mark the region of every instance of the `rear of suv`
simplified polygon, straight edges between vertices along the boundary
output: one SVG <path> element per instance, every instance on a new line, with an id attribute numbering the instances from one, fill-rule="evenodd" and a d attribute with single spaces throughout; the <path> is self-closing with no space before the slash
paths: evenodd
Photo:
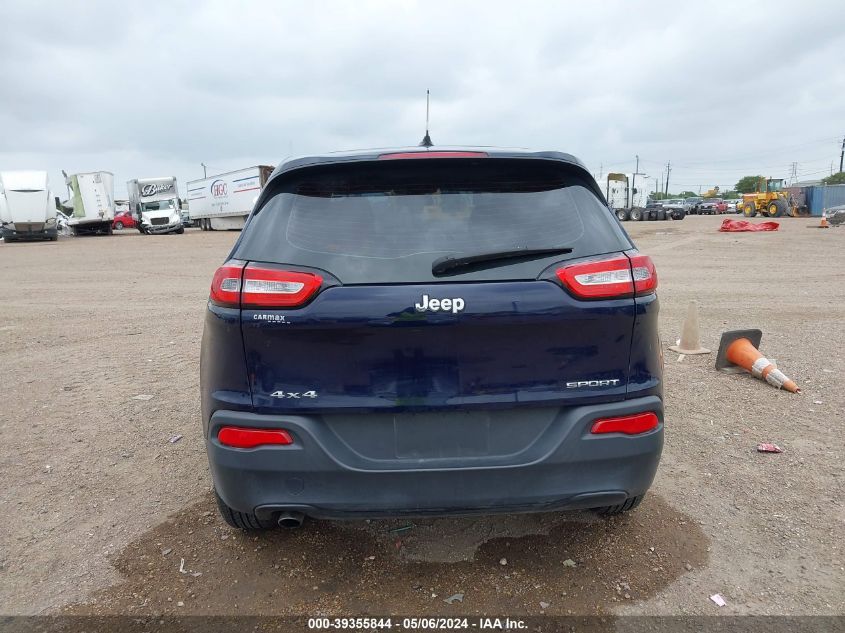
<path id="1" fill-rule="evenodd" d="M 227 523 L 245 529 L 299 525 L 305 516 L 324 518 L 546 511 L 572 507 L 614 514 L 636 507 L 654 478 L 663 444 L 662 358 L 657 331 L 657 277 L 650 258 L 639 253 L 608 208 L 593 178 L 579 161 L 564 153 L 479 149 L 415 149 L 316 156 L 288 161 L 274 170 L 228 260 L 214 274 L 205 320 L 201 364 L 203 430 L 218 504 Z"/>

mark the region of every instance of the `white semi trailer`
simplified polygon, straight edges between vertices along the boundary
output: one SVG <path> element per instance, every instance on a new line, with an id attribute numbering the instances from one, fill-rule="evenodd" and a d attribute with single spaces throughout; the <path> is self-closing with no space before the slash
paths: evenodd
<path id="1" fill-rule="evenodd" d="M 175 177 L 159 177 L 155 178 L 134 179 L 127 182 L 127 186 L 130 208 L 135 219 L 138 230 L 143 234 L 184 233 L 184 228 L 181 215 L 181 202 L 178 195 L 177 181 Z"/>
<path id="2" fill-rule="evenodd" d="M 55 241 L 58 239 L 56 202 L 49 188 L 47 171 L 8 171 L 0 173 L 0 234 L 6 243 L 24 239 L 38 239 Z"/>
<path id="3" fill-rule="evenodd" d="M 198 180 L 187 182 L 188 201 L 191 219 L 203 230 L 215 230 L 242 229 L 260 192 L 272 173 L 274 167 L 259 165 Z"/>
<path id="4" fill-rule="evenodd" d="M 67 226 L 72 235 L 89 234 L 97 234 L 108 235 L 112 234 L 112 224 L 115 212 L 114 189 L 114 175 L 110 172 L 91 172 L 68 175 L 63 171 L 68 191 L 68 208 Z"/>

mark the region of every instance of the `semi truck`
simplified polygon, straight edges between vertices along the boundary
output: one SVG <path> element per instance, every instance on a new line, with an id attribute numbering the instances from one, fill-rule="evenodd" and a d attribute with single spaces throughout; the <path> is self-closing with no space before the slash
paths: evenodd
<path id="1" fill-rule="evenodd" d="M 185 233 L 181 215 L 181 202 L 179 198 L 176 178 L 171 176 L 152 178 L 134 179 L 127 182 L 127 186 L 130 208 L 136 222 L 136 227 L 143 234 Z"/>
<path id="2" fill-rule="evenodd" d="M 58 237 L 57 222 L 57 204 L 49 188 L 47 171 L 0 171 L 0 234 L 7 243 L 25 239 L 36 239 L 56 241 Z"/>
<path id="3" fill-rule="evenodd" d="M 607 200 L 608 205 L 620 221 L 662 220 L 673 219 L 683 219 L 685 213 L 664 209 L 660 206 L 649 205 L 646 183 L 649 181 L 647 175 L 640 173 L 609 173 L 605 181 L 598 183 Z"/>
<path id="4" fill-rule="evenodd" d="M 66 225 L 71 235 L 92 234 L 108 235 L 112 234 L 112 224 L 115 213 L 114 186 L 114 177 L 112 173 L 103 171 L 82 173 L 68 175 L 63 171 L 68 192 L 68 200 L 66 204 L 67 214 Z"/>
<path id="5" fill-rule="evenodd" d="M 221 174 L 186 183 L 191 219 L 203 230 L 215 230 L 242 229 L 262 188 L 266 183 L 274 168 L 269 166 L 261 165 Z"/>

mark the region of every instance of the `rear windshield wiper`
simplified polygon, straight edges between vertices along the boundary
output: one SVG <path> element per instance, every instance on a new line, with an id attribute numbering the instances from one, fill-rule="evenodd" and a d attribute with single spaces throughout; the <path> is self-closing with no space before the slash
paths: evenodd
<path id="1" fill-rule="evenodd" d="M 485 264 L 494 264 L 501 261 L 513 259 L 523 259 L 539 258 L 550 255 L 571 253 L 573 249 L 568 247 L 544 248 L 534 248 L 521 247 L 510 250 L 490 252 L 459 256 L 450 255 L 436 259 L 432 264 L 432 275 L 441 276 L 459 269 L 474 267 Z"/>

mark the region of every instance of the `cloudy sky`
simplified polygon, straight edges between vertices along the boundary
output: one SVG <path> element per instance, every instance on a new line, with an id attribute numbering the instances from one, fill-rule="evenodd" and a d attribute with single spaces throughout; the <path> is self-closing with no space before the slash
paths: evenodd
<path id="1" fill-rule="evenodd" d="M 566 150 L 582 159 L 593 172 L 634 171 L 636 154 L 640 156 L 640 171 L 658 179 L 671 160 L 670 191 L 732 186 L 740 176 L 753 173 L 790 178 L 795 162 L 799 179 L 820 178 L 836 168 L 845 131 L 845 4 L 842 0 L 793 2 L 650 2 L 430 1 L 264 2 L 50 2 L 4 0 L 0 23 L 0 169 L 48 169 L 55 194 L 66 195 L 60 171 L 114 171 L 117 197 L 124 197 L 127 178 L 176 174 L 184 196 L 186 181 L 202 177 L 202 161 L 212 174 L 256 164 L 277 164 L 287 155 L 417 144 L 423 135 L 426 87 L 432 90 L 431 132 L 436 145 L 477 144 Z"/>

